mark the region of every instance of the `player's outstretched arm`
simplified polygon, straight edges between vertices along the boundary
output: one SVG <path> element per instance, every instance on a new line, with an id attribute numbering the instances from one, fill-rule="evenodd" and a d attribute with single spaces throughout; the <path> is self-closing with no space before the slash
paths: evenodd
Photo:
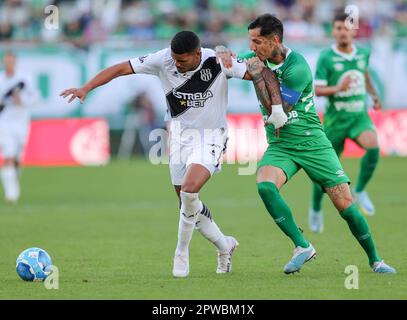
<path id="1" fill-rule="evenodd" d="M 72 102 L 75 98 L 79 98 L 82 104 L 83 103 L 88 93 L 94 89 L 105 84 L 118 77 L 126 75 L 133 74 L 133 70 L 129 62 L 127 61 L 112 66 L 105 69 L 99 73 L 81 88 L 72 88 L 64 90 L 60 95 L 64 98 L 69 97 L 68 103 Z"/>

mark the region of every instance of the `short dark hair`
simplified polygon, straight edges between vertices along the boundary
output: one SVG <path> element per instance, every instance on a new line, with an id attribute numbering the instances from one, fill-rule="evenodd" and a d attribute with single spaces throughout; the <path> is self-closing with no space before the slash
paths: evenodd
<path id="1" fill-rule="evenodd" d="M 274 35 L 278 36 L 278 37 L 281 43 L 283 40 L 283 25 L 281 21 L 277 18 L 274 16 L 270 14 L 264 14 L 259 16 L 253 21 L 249 24 L 248 29 L 249 30 L 260 28 L 260 35 L 263 36 Z"/>
<path id="2" fill-rule="evenodd" d="M 175 54 L 179 54 L 190 53 L 199 48 L 200 46 L 200 40 L 198 36 L 193 32 L 191 31 L 181 31 L 176 34 L 172 39 L 171 44 L 171 49 Z"/>
<path id="3" fill-rule="evenodd" d="M 339 11 L 337 12 L 336 12 L 333 18 L 332 24 L 333 22 L 333 24 L 338 21 L 340 22 L 344 22 L 351 16 L 343 11 Z"/>

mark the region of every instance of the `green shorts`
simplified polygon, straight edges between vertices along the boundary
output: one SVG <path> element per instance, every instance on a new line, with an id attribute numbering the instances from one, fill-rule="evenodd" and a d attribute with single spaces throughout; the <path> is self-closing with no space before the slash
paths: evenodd
<path id="1" fill-rule="evenodd" d="M 344 149 L 345 139 L 348 138 L 355 140 L 362 132 L 367 131 L 377 131 L 368 113 L 364 112 L 356 116 L 351 116 L 351 118 L 338 119 L 334 122 L 326 121 L 324 127 L 326 134 L 337 154 L 339 156 L 341 155 Z"/>
<path id="2" fill-rule="evenodd" d="M 283 170 L 286 176 L 287 182 L 302 168 L 312 181 L 324 188 L 332 187 L 344 183 L 350 183 L 350 180 L 345 173 L 334 149 L 330 146 L 312 150 L 298 150 L 288 149 L 277 146 L 277 144 L 270 144 L 262 158 L 258 164 L 258 169 L 263 166 L 269 165 L 277 167 Z"/>

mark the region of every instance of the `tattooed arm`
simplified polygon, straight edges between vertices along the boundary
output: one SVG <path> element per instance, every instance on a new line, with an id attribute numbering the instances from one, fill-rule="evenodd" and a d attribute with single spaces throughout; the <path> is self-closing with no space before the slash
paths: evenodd
<path id="1" fill-rule="evenodd" d="M 265 68 L 262 73 L 262 76 L 265 82 L 267 90 L 272 101 L 272 104 L 276 105 L 278 104 L 282 104 L 283 102 L 281 96 L 280 88 L 280 84 L 274 73 L 269 69 Z"/>
<path id="2" fill-rule="evenodd" d="M 269 116 L 265 122 L 267 124 L 273 124 L 276 130 L 281 127 L 287 122 L 287 115 L 283 112 L 282 101 L 280 90 L 280 86 L 279 82 L 275 77 L 273 78 L 268 74 L 264 70 L 264 63 L 255 57 L 247 60 L 247 71 L 252 78 L 258 96 L 263 105 L 266 109 Z M 267 83 L 263 75 L 265 74 L 268 82 Z"/>
<path id="3" fill-rule="evenodd" d="M 267 89 L 273 105 L 275 105 L 282 104 L 284 112 L 288 113 L 288 112 L 292 111 L 293 107 L 292 105 L 282 99 L 280 89 L 280 84 L 276 76 L 273 71 L 272 71 L 268 68 L 264 68 L 262 73 L 265 83 Z"/>
<path id="4" fill-rule="evenodd" d="M 247 67 L 247 72 L 251 78 L 253 82 L 255 88 L 256 94 L 259 100 L 266 110 L 269 116 L 272 112 L 272 100 L 267 89 L 265 80 L 263 76 L 264 70 L 265 70 L 263 62 L 256 57 L 249 59 L 246 61 Z"/>

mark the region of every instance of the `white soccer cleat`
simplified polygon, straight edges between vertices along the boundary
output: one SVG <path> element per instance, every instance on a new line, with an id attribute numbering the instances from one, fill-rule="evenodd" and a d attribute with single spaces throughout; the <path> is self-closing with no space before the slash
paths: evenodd
<path id="1" fill-rule="evenodd" d="M 358 204 L 361 210 L 365 215 L 370 216 L 374 215 L 375 211 L 374 205 L 373 204 L 369 197 L 367 192 L 365 191 L 361 191 L 363 192 L 354 192 L 354 196 L 355 200 Z"/>
<path id="2" fill-rule="evenodd" d="M 307 262 L 316 257 L 316 251 L 315 249 L 311 243 L 310 242 L 308 248 L 296 247 L 294 250 L 294 254 L 290 261 L 284 266 L 284 273 L 289 274 L 296 273 L 294 272 L 299 272 L 302 266 Z"/>
<path id="3" fill-rule="evenodd" d="M 322 233 L 324 229 L 324 223 L 323 214 L 322 210 L 318 211 L 313 210 L 315 209 L 310 208 L 308 214 L 308 218 L 309 228 L 312 232 L 317 233 Z"/>
<path id="4" fill-rule="evenodd" d="M 372 267 L 373 271 L 376 273 L 394 274 L 398 273 L 397 272 L 394 268 L 388 265 L 382 260 L 381 261 L 375 262 Z"/>
<path id="5" fill-rule="evenodd" d="M 187 277 L 189 274 L 189 256 L 187 255 L 175 254 L 174 259 L 173 272 L 173 276 L 179 278 L 183 277 Z"/>
<path id="6" fill-rule="evenodd" d="M 230 246 L 227 250 L 222 252 L 218 251 L 218 264 L 217 268 L 216 273 L 220 274 L 225 273 L 230 273 L 232 270 L 232 257 L 234 252 L 238 246 L 239 244 L 235 238 L 231 236 L 226 236 L 226 240 L 229 244 Z"/>

